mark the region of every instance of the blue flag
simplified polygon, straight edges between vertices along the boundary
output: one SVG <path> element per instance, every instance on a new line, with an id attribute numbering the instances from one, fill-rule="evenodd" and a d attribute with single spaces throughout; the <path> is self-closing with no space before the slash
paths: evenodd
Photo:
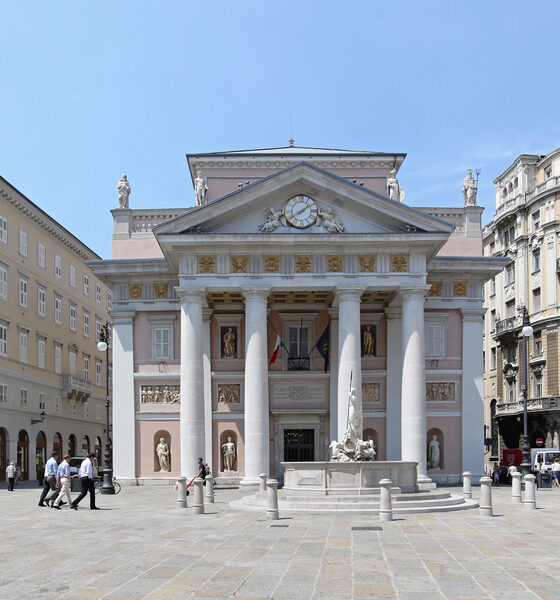
<path id="1" fill-rule="evenodd" d="M 317 349 L 318 351 L 324 359 L 324 372 L 326 373 L 328 369 L 329 363 L 329 326 L 327 325 L 316 344 Z"/>

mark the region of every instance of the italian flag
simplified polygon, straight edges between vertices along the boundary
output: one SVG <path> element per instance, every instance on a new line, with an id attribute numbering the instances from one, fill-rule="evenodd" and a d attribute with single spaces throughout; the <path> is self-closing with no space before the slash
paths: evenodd
<path id="1" fill-rule="evenodd" d="M 281 347 L 285 348 L 285 346 L 279 335 L 277 333 L 277 336 L 275 346 L 271 357 L 269 362 L 269 366 L 273 364 L 276 360 Z"/>

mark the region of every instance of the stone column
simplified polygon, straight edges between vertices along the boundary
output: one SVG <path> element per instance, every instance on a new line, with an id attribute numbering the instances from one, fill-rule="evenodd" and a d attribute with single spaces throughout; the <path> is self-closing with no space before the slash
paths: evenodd
<path id="1" fill-rule="evenodd" d="M 386 391 L 386 456 L 389 461 L 401 461 L 401 402 L 402 380 L 402 310 L 398 308 L 386 308 L 385 312 L 387 327 L 387 340 L 386 363 L 387 378 Z"/>
<path id="2" fill-rule="evenodd" d="M 119 479 L 130 479 L 136 477 L 136 435 L 135 431 L 136 423 L 135 416 L 136 412 L 135 403 L 133 332 L 133 321 L 136 311 L 112 311 L 111 316 L 113 322 L 112 337 L 112 380 L 113 384 L 112 395 L 112 424 L 113 434 L 112 438 L 113 474 Z M 66 453 L 65 442 L 63 438 L 62 456 Z M 102 439 L 103 454 L 105 451 L 105 438 Z"/>
<path id="3" fill-rule="evenodd" d="M 338 350 L 339 328 L 339 319 L 338 308 L 329 309 L 330 319 L 330 332 L 329 365 L 329 393 L 330 397 L 329 406 L 329 444 L 332 440 L 336 440 L 338 435 Z"/>
<path id="4" fill-rule="evenodd" d="M 360 408 L 362 404 L 361 348 L 360 339 L 360 305 L 363 288 L 348 288 L 336 290 L 339 309 L 339 323 L 338 356 L 339 361 L 338 374 L 338 385 L 337 418 L 338 426 L 336 439 L 340 441 L 344 438 L 347 422 L 350 382 L 350 378 L 352 373 L 352 386 L 356 391 L 356 401 Z"/>
<path id="5" fill-rule="evenodd" d="M 462 469 L 471 471 L 476 479 L 484 475 L 484 432 L 482 424 L 484 423 L 483 376 L 483 368 L 480 350 L 483 346 L 483 339 L 482 335 L 484 310 L 478 309 L 462 309 L 462 417 Z"/>
<path id="6" fill-rule="evenodd" d="M 205 434 L 205 446 L 204 457 L 211 469 L 214 470 L 213 465 L 212 412 L 212 397 L 211 374 L 211 351 L 210 322 L 212 313 L 212 309 L 203 308 L 203 366 L 204 388 L 204 412 Z"/>
<path id="7" fill-rule="evenodd" d="M 401 290 L 403 300 L 402 315 L 402 343 L 403 347 L 401 407 L 402 413 L 402 461 L 414 461 L 418 463 L 418 484 L 427 483 L 431 481 L 427 476 L 426 410 L 425 389 L 425 343 L 424 320 L 424 298 L 428 285 L 416 288 L 409 288 Z"/>
<path id="8" fill-rule="evenodd" d="M 205 292 L 201 289 L 177 288 L 177 292 L 181 300 L 181 355 L 180 378 L 180 420 L 181 476 L 191 479 L 198 473 L 198 457 L 204 457 L 205 447 L 203 349 L 202 343 L 203 317 L 203 304 L 205 300 Z"/>
<path id="9" fill-rule="evenodd" d="M 269 417 L 267 332 L 267 300 L 270 289 L 266 288 L 248 288 L 243 290 L 246 302 L 245 323 L 245 374 L 244 419 L 245 467 L 245 476 L 239 485 L 259 485 L 259 475 L 263 472 L 268 474 L 270 469 L 269 450 Z"/>

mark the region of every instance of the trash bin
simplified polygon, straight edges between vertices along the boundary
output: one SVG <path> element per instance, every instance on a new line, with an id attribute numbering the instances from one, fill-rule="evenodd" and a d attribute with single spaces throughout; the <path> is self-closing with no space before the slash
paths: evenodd
<path id="1" fill-rule="evenodd" d="M 74 492 L 80 492 L 82 491 L 80 478 L 76 475 L 75 475 L 71 477 L 71 491 Z"/>
<path id="2" fill-rule="evenodd" d="M 544 473 L 539 472 L 538 474 L 537 472 L 537 486 L 539 489 L 544 488 L 552 488 L 552 477 L 551 473 Z"/>

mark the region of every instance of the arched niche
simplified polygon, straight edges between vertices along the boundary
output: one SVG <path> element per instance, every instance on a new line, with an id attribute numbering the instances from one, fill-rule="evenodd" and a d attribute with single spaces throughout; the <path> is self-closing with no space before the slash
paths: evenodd
<path id="1" fill-rule="evenodd" d="M 173 456 L 172 441 L 171 434 L 166 430 L 158 430 L 154 435 L 153 440 L 154 472 L 161 473 L 159 472 L 165 473 L 165 471 L 161 471 L 159 459 L 157 453 L 157 448 L 159 444 L 161 439 L 163 438 L 167 444 L 169 452 L 169 469 L 171 470 L 172 466 Z"/>
<path id="2" fill-rule="evenodd" d="M 234 431 L 230 430 L 226 430 L 221 433 L 220 438 L 220 471 L 225 473 L 225 465 L 224 450 L 223 446 L 228 442 L 228 438 L 232 438 L 231 439 L 235 446 L 235 456 L 233 459 L 232 472 L 236 472 L 238 469 L 238 452 L 237 435 Z"/>
<path id="3" fill-rule="evenodd" d="M 62 438 L 61 434 L 57 432 L 57 433 L 54 434 L 53 439 L 53 452 L 56 452 L 55 451 L 59 453 L 59 461 L 62 461 L 64 453 L 63 451 Z"/>
<path id="4" fill-rule="evenodd" d="M 82 456 L 87 456 L 90 450 L 90 444 L 89 437 L 86 435 L 82 436 L 81 451 Z"/>
<path id="5" fill-rule="evenodd" d="M 46 434 L 42 431 L 38 431 L 36 438 L 36 455 L 35 459 L 37 480 L 41 481 L 43 477 L 44 469 L 46 462 Z"/>
<path id="6" fill-rule="evenodd" d="M 374 447 L 376 454 L 376 460 L 378 457 L 378 447 L 379 449 L 378 440 L 378 434 L 376 430 L 372 428 L 367 428 L 363 430 L 363 440 L 367 442 L 370 438 L 373 441 Z"/>
<path id="7" fill-rule="evenodd" d="M 21 469 L 21 476 L 22 480 L 28 480 L 29 476 L 29 457 L 28 453 L 29 445 L 29 436 L 25 430 L 20 430 L 18 435 L 17 450 L 17 454 L 16 465 L 19 465 Z"/>
<path id="8" fill-rule="evenodd" d="M 76 438 L 74 434 L 69 435 L 68 444 L 68 454 L 72 457 L 78 456 L 76 454 Z"/>
<path id="9" fill-rule="evenodd" d="M 445 456 L 444 447 L 444 434 L 440 429 L 436 428 L 431 428 L 427 434 L 427 460 L 428 470 L 439 469 L 444 469 L 444 460 Z M 434 434 L 436 437 L 436 441 L 438 442 L 439 454 L 439 466 L 431 466 L 431 453 L 436 451 L 435 450 L 431 450 L 431 446 L 433 439 Z"/>

